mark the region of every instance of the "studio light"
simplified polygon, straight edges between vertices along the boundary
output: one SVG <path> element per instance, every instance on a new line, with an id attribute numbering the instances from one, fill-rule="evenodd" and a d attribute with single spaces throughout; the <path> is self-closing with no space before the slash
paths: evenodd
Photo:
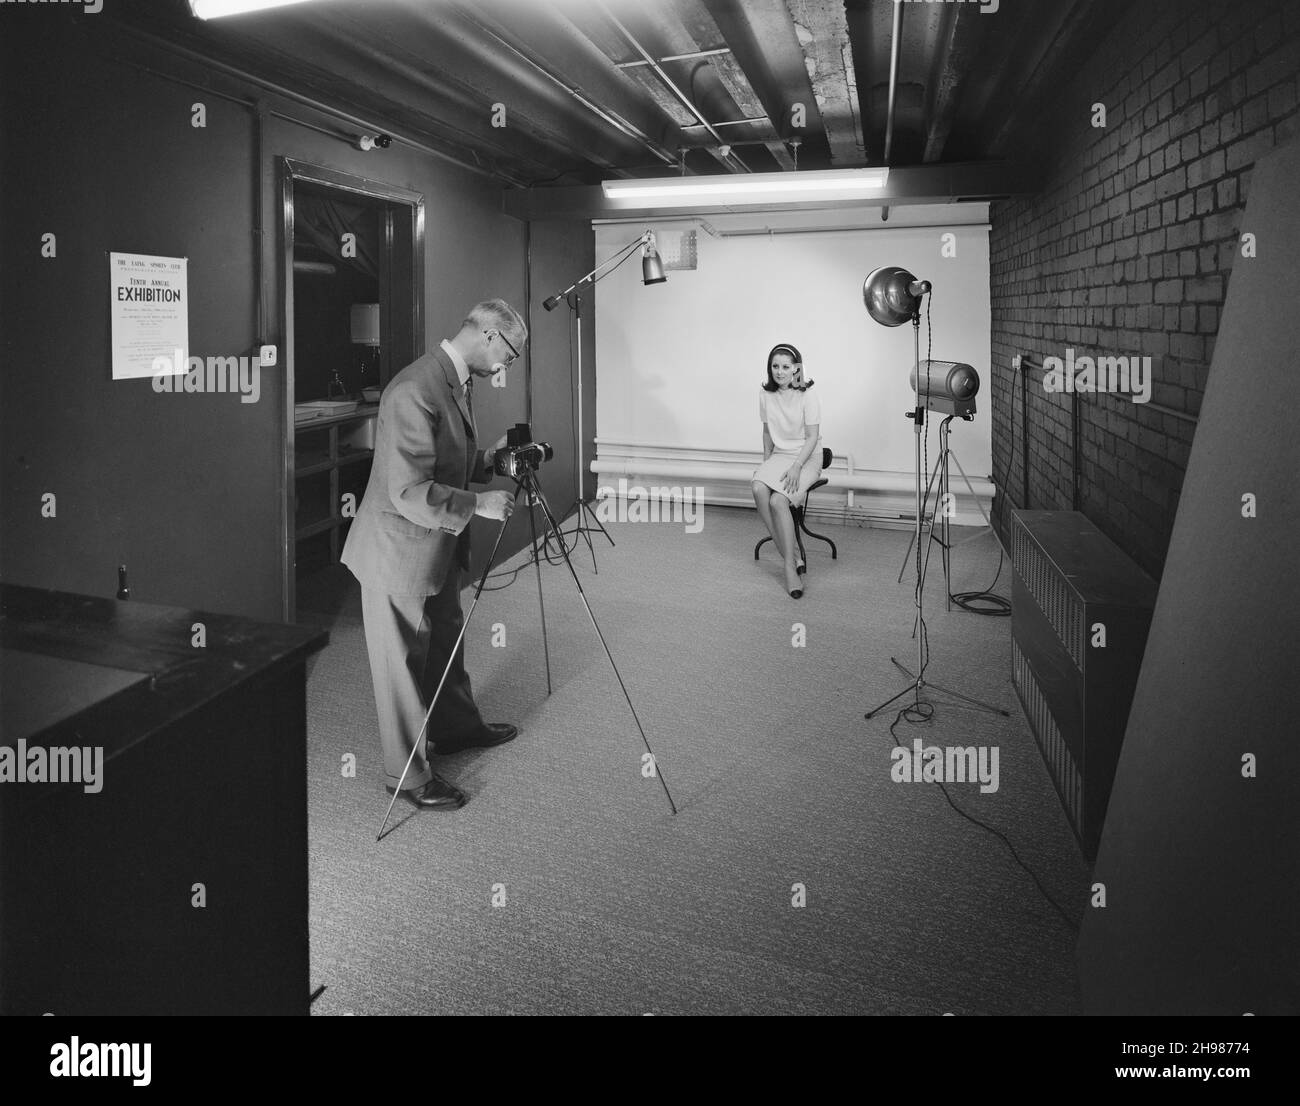
<path id="1" fill-rule="evenodd" d="M 1007 711 L 928 681 L 925 675 L 930 656 L 923 610 L 923 596 L 929 545 L 922 546 L 925 509 L 931 490 L 937 488 L 939 503 L 950 503 L 948 472 L 948 426 L 953 418 L 972 419 L 979 382 L 977 371 L 963 363 L 919 359 L 919 332 L 923 297 L 933 292 L 931 283 L 896 265 L 874 268 L 864 280 L 862 295 L 869 316 L 880 325 L 894 327 L 911 321 L 913 332 L 913 358 L 910 381 L 917 403 L 905 416 L 913 423 L 915 462 L 915 509 L 909 554 L 915 551 L 915 583 L 913 596 L 915 609 L 916 670 L 912 673 L 893 656 L 890 661 L 911 681 L 906 687 L 865 714 L 867 720 L 910 692 L 914 701 L 903 709 L 915 720 L 929 717 L 934 705 L 922 700 L 922 691 L 931 687 L 978 709 L 1008 717 Z M 940 454 L 928 483 L 923 486 L 922 433 L 928 409 L 947 414 L 940 427 Z M 941 527 L 946 591 L 951 598 L 948 553 L 951 546 L 947 512 L 936 510 L 930 522 L 932 540 L 935 526 Z"/>
<path id="2" fill-rule="evenodd" d="M 643 284 L 648 285 L 666 282 L 661 256 L 657 251 L 653 232 L 647 231 L 642 253 Z"/>
<path id="3" fill-rule="evenodd" d="M 875 269 L 865 278 L 863 289 L 864 304 L 871 318 L 882 325 L 894 327 L 916 319 L 919 314 L 921 297 L 932 289 L 929 281 L 918 281 L 909 271 L 897 266 L 886 266 Z"/>
<path id="4" fill-rule="evenodd" d="M 197 18 L 205 20 L 255 12 L 305 2 L 307 0 L 189 0 L 192 13 Z"/>
<path id="5" fill-rule="evenodd" d="M 764 173 L 717 177 L 674 177 L 655 179 L 604 181 L 601 187 L 606 199 L 640 207 L 672 207 L 693 204 L 733 205 L 814 200 L 858 199 L 884 189 L 888 172 L 884 167 L 870 169 Z"/>
<path id="6" fill-rule="evenodd" d="M 576 529 L 570 533 L 581 533 L 588 543 L 595 564 L 595 555 L 586 521 L 589 517 L 613 546 L 614 542 L 590 506 L 585 489 L 586 466 L 582 463 L 584 438 L 583 431 L 583 335 L 581 293 L 584 286 L 593 285 L 627 261 L 640 246 L 642 257 L 642 279 L 645 286 L 666 282 L 662 260 L 656 248 L 654 232 L 648 228 L 641 235 L 624 245 L 594 269 L 563 290 L 545 299 L 542 305 L 546 311 L 551 311 L 561 302 L 565 302 L 572 312 L 576 326 L 577 411 L 576 416 L 577 454 L 580 463 L 576 466 L 578 515 Z"/>
<path id="7" fill-rule="evenodd" d="M 654 231 L 647 229 L 637 238 L 621 247 L 609 258 L 569 287 L 542 301 L 544 309 L 550 311 L 585 284 L 594 284 L 633 256 L 638 246 L 642 251 L 643 284 L 650 285 L 666 282 L 662 261 L 656 248 Z"/>
<path id="8" fill-rule="evenodd" d="M 946 361 L 923 360 L 911 372 L 909 381 L 913 391 L 917 393 L 926 407 L 930 410 L 968 420 L 976 411 L 975 399 L 980 387 L 979 373 L 970 364 Z"/>

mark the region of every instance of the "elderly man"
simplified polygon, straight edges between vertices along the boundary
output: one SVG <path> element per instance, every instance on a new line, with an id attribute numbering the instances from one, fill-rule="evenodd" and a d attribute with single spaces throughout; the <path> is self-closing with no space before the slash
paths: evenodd
<path id="1" fill-rule="evenodd" d="M 467 484 L 490 480 L 494 451 L 506 445 L 504 436 L 489 450 L 478 449 L 472 396 L 474 379 L 501 373 L 521 354 L 528 332 L 517 311 L 500 299 L 473 306 L 456 335 L 397 374 L 381 395 L 374 458 L 367 487 L 341 558 L 362 584 L 363 614 L 388 791 L 395 791 L 421 730 L 427 710 L 464 622 L 459 595 L 462 571 L 469 566 L 469 522 L 474 515 L 505 522 L 513 509 L 514 496 L 506 491 L 471 492 Z M 465 804 L 465 794 L 430 770 L 427 756 L 505 743 L 517 735 L 514 725 L 484 723 L 473 698 L 461 647 L 456 653 L 428 725 L 424 747 L 416 752 L 400 794 L 420 809 L 451 810 Z"/>

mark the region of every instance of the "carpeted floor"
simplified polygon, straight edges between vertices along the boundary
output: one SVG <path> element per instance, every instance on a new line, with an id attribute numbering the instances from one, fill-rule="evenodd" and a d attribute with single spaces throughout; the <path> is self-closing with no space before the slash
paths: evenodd
<path id="1" fill-rule="evenodd" d="M 458 813 L 417 813 L 400 803 L 383 841 L 374 840 L 386 805 L 357 585 L 343 568 L 319 575 L 300 589 L 300 620 L 328 625 L 332 640 L 308 673 L 312 985 L 327 987 L 312 1009 L 317 1014 L 1077 1014 L 1074 934 L 999 840 L 956 814 L 936 785 L 891 779 L 892 709 L 867 722 L 862 714 L 907 684 L 889 657 L 914 665 L 912 583 L 895 583 L 909 535 L 901 531 L 822 526 L 839 544 L 838 561 L 812 541 L 805 598 L 789 599 L 771 545 L 751 560 L 760 525 L 752 511 L 707 507 L 699 534 L 672 523 L 611 524 L 616 549 L 597 534 L 598 575 L 584 546 L 573 561 L 680 812 L 673 817 L 658 780 L 641 775 L 644 747 L 567 568 L 542 566 L 554 687 L 547 699 L 536 579 L 531 567 L 505 590 L 484 593 L 467 636 L 467 661 L 485 717 L 521 725 L 513 744 L 436 759 L 434 767 L 471 796 Z M 936 693 L 933 721 L 895 727 L 900 743 L 997 747 L 1000 787 L 985 795 L 971 782 L 947 787 L 959 807 L 1002 831 L 1076 926 L 1084 907 L 1088 872 L 1019 709 L 1009 678 L 1010 619 L 945 611 L 936 549 L 925 601 L 931 656 L 927 678 L 1011 710 L 1010 719 L 972 710 Z M 984 589 L 998 571 L 998 543 L 988 534 L 961 546 L 954 563 L 953 591 Z M 346 753 L 356 755 L 356 777 L 343 774 Z M 1009 562 L 994 590 L 1009 595 Z"/>

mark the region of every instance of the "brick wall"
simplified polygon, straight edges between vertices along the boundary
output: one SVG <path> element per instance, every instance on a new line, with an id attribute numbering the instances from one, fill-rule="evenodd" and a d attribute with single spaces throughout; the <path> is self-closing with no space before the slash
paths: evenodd
<path id="1" fill-rule="evenodd" d="M 1253 163 L 1275 146 L 1300 135 L 1296 80 L 1300 74 L 1300 1 L 1248 0 L 1233 3 L 1157 0 L 1133 5 L 1074 74 L 1062 80 L 1060 99 L 1044 106 L 1045 140 L 1017 153 L 1039 158 L 1046 186 L 1032 199 L 997 203 L 993 208 L 991 244 L 994 475 L 1001 488 L 995 518 L 1005 540 L 1012 506 L 1022 506 L 1021 401 L 1013 356 L 1097 356 L 1150 355 L 1154 385 L 1147 405 L 1118 394 L 1080 394 L 1080 509 L 1157 579 L 1162 571 L 1230 275 L 1237 262 Z M 1040 371 L 1028 376 L 1029 506 L 1034 509 L 1071 509 L 1071 396 L 1045 392 Z M 1092 127 L 1093 103 L 1106 105 L 1107 126 Z"/>

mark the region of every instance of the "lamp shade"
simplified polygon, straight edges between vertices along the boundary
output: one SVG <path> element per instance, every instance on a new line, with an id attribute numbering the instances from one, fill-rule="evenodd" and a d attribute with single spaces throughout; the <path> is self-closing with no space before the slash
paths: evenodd
<path id="1" fill-rule="evenodd" d="M 380 304 L 352 304 L 351 309 L 351 340 L 353 344 L 372 346 L 380 346 Z"/>
<path id="2" fill-rule="evenodd" d="M 646 230 L 643 239 L 642 258 L 643 284 L 648 285 L 661 283 L 666 281 L 662 260 L 657 250 L 655 236 L 653 230 Z"/>
<path id="3" fill-rule="evenodd" d="M 656 249 L 652 246 L 646 250 L 642 259 L 643 283 L 647 285 L 661 283 L 666 281 L 662 260 Z"/>
<path id="4" fill-rule="evenodd" d="M 897 266 L 885 266 L 873 270 L 864 280 L 863 297 L 866 310 L 875 321 L 886 326 L 897 326 L 910 321 L 920 308 L 920 296 L 913 293 L 918 281 L 909 271 Z"/>

